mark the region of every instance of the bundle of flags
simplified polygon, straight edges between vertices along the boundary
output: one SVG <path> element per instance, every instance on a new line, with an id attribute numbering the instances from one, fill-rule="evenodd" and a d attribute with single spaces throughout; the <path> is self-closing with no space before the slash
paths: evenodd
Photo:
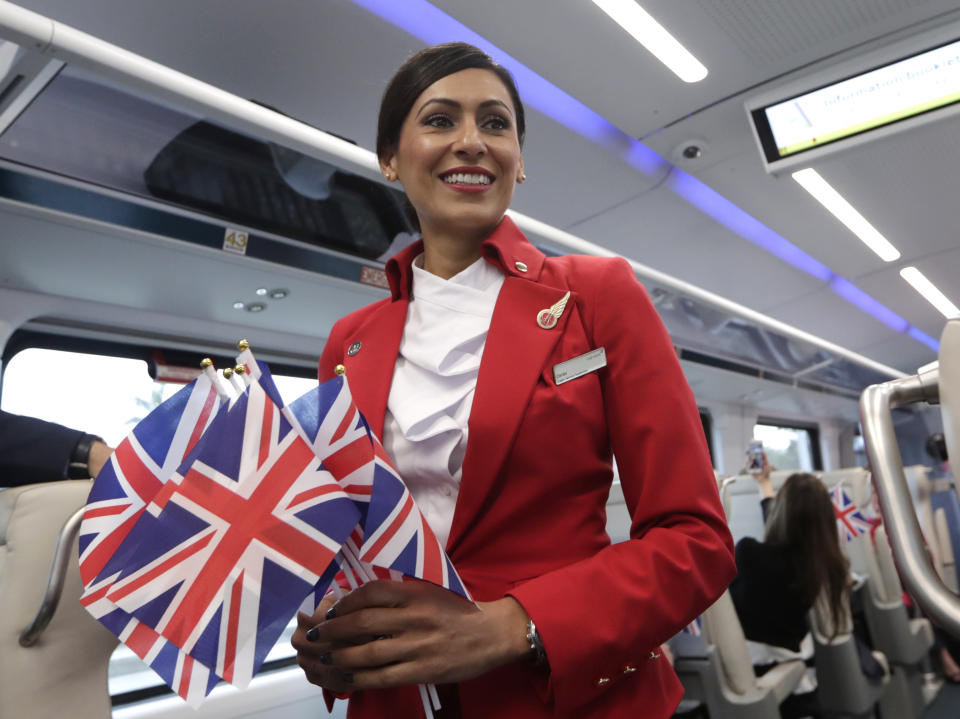
<path id="1" fill-rule="evenodd" d="M 228 392 L 211 367 L 144 418 L 118 447 L 94 483 L 80 528 L 80 574 L 85 587 L 81 603 L 189 703 L 196 706 L 221 679 L 242 688 L 248 685 L 276 641 L 299 609 L 312 613 L 329 588 L 340 593 L 338 581 L 353 587 L 376 578 L 428 580 L 467 597 L 467 591 L 370 427 L 354 404 L 345 375 L 321 384 L 287 407 L 266 368 L 243 344 L 237 363 L 245 381 Z M 439 707 L 435 692 L 421 687 L 425 711 Z"/>
<path id="2" fill-rule="evenodd" d="M 857 537 L 870 531 L 871 523 L 843 489 L 842 485 L 838 484 L 831 491 L 831 499 L 833 504 L 836 521 L 841 543 L 845 544 L 852 541 Z"/>

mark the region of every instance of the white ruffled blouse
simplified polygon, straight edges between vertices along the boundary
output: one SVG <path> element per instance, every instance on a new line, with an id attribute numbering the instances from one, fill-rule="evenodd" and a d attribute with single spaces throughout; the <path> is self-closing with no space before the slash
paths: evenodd
<path id="1" fill-rule="evenodd" d="M 481 359 L 496 300 L 505 278 L 503 271 L 481 258 L 447 281 L 422 269 L 422 254 L 413 262 L 411 298 L 387 405 L 384 429 L 384 445 L 442 546 L 446 546 L 458 493 L 467 440 L 468 424 Z"/>

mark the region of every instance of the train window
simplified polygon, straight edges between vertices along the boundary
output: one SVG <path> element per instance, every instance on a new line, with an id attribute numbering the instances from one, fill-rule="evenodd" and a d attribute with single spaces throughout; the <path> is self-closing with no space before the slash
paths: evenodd
<path id="1" fill-rule="evenodd" d="M 183 384 L 153 380 L 148 373 L 148 364 L 145 360 L 34 347 L 21 350 L 10 359 L 4 371 L 0 408 L 7 412 L 32 416 L 101 436 L 110 446 L 116 446 L 143 417 L 181 388 Z M 315 379 L 274 374 L 278 390 L 287 401 L 291 401 L 317 384 Z"/>
<path id="2" fill-rule="evenodd" d="M 819 446 L 819 430 L 814 426 L 806 426 L 782 422 L 761 417 L 753 429 L 753 439 L 762 441 L 769 462 L 777 469 L 791 469 L 808 472 L 823 469 Z"/>
<path id="3" fill-rule="evenodd" d="M 155 381 L 150 378 L 145 360 L 28 347 L 9 359 L 3 375 L 2 407 L 4 411 L 36 417 L 102 436 L 111 447 L 120 442 L 140 419 L 155 407 L 175 393 L 182 385 Z"/>
<path id="4" fill-rule="evenodd" d="M 714 454 L 712 434 L 712 415 L 708 409 L 701 407 L 698 410 L 712 465 L 715 469 L 716 465 Z"/>

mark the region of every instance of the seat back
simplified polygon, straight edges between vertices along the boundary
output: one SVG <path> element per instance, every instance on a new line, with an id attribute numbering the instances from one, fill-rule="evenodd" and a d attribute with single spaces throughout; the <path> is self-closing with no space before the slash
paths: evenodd
<path id="1" fill-rule="evenodd" d="M 745 537 L 752 537 L 758 540 L 762 540 L 764 536 L 764 522 L 760 502 L 760 494 L 756 480 L 751 475 L 740 475 L 724 479 L 721 491 L 721 499 L 726 515 L 728 526 L 736 542 Z"/>
<path id="2" fill-rule="evenodd" d="M 0 656 L 0 719 L 79 717 L 90 719 L 111 717 L 111 707 L 107 684 L 108 662 L 118 640 L 82 608 L 78 601 L 82 591 L 77 560 L 77 541 L 73 540 L 62 596 L 50 623 L 32 646 L 22 647 L 18 640 L 23 630 L 33 622 L 45 593 L 53 555 L 61 527 L 85 502 L 91 486 L 90 481 L 65 481 L 24 486 L 0 491 Z"/>
<path id="3" fill-rule="evenodd" d="M 715 646 L 717 655 L 729 689 L 740 696 L 756 690 L 756 678 L 747 647 L 745 636 L 729 591 L 725 590 L 718 600 L 703 613 L 703 627 L 708 643 Z"/>
<path id="4" fill-rule="evenodd" d="M 940 549 L 941 554 L 942 578 L 949 589 L 956 594 L 960 592 L 960 583 L 958 579 L 955 557 L 949 523 L 945 507 L 939 507 L 933 512 L 934 530 Z"/>
<path id="5" fill-rule="evenodd" d="M 883 694 L 890 679 L 888 673 L 881 682 L 870 682 L 861 671 L 858 650 L 853 633 L 848 599 L 844 599 L 839 629 L 835 632 L 825 600 L 822 596 L 808 615 L 814 643 L 815 664 L 820 702 L 823 709 L 830 714 L 849 715 L 864 715 L 871 711 Z"/>

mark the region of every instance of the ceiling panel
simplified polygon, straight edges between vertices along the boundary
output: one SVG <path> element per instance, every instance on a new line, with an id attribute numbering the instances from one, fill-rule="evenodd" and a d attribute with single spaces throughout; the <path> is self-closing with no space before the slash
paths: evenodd
<path id="1" fill-rule="evenodd" d="M 482 4 L 471 0 L 434 0 L 433 4 L 447 12 L 635 137 L 642 137 L 719 100 L 824 57 L 957 9 L 953 0 L 806 0 L 802 4 L 789 0 L 735 0 L 719 3 L 714 0 L 644 0 L 643 6 L 698 57 L 711 72 L 701 83 L 687 84 L 678 79 L 589 0 L 488 0 Z"/>
<path id="2" fill-rule="evenodd" d="M 789 299 L 806 296 L 822 287 L 822 283 L 765 252 L 759 250 L 748 241 L 721 226 L 666 188 L 661 188 L 572 227 L 572 232 L 617 251 L 632 259 L 760 311 Z"/>
<path id="3" fill-rule="evenodd" d="M 891 333 L 887 339 L 878 343 L 860 348 L 860 352 L 878 361 L 898 368 L 913 375 L 918 368 L 937 359 L 936 355 L 923 345 L 902 334 Z"/>
<path id="4" fill-rule="evenodd" d="M 890 307 L 898 312 L 909 322 L 934 338 L 938 338 L 946 321 L 945 317 L 912 288 L 899 274 L 899 268 L 907 263 L 899 262 L 894 266 L 857 280 L 857 285 L 873 296 L 882 296 L 886 298 Z M 929 254 L 918 261 L 912 263 L 932 282 L 943 291 L 956 306 L 960 307 L 960 246 L 953 249 Z"/>
<path id="5" fill-rule="evenodd" d="M 902 369 L 902 363 L 883 360 L 867 352 L 866 348 L 884 340 L 893 333 L 891 329 L 861 310 L 838 297 L 830 288 L 824 286 L 816 292 L 802 298 L 785 302 L 767 309 L 770 315 L 780 320 L 835 343 L 866 355 L 871 358 Z M 932 351 L 910 339 L 930 356 Z"/>

